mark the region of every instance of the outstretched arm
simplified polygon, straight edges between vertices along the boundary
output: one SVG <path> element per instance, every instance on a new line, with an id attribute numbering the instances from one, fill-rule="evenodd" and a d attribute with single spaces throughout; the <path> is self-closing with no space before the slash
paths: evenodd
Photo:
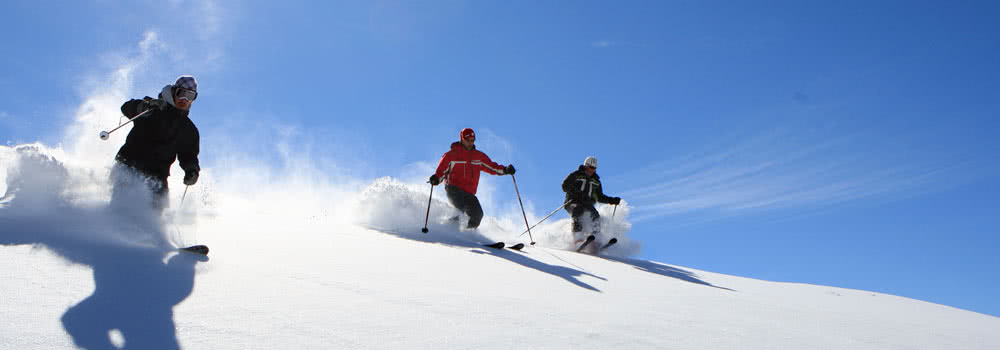
<path id="1" fill-rule="evenodd" d="M 609 204 L 616 205 L 620 204 L 621 199 L 618 197 L 614 197 L 608 196 L 603 193 L 603 185 L 597 188 L 596 198 L 598 202 L 603 203 Z"/>
<path id="2" fill-rule="evenodd" d="M 482 166 L 482 171 L 495 175 L 506 175 L 505 167 L 497 163 L 492 161 L 488 156 L 481 152 L 480 151 L 481 158 L 476 160 L 473 160 L 473 164 L 480 163 Z"/>

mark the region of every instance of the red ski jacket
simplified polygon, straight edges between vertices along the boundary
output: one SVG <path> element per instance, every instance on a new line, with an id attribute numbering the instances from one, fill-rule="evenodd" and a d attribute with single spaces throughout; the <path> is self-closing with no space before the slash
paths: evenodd
<path id="1" fill-rule="evenodd" d="M 489 173 L 495 175 L 505 175 L 504 166 L 494 162 L 485 154 L 474 147 L 470 150 L 465 149 L 460 142 L 454 142 L 451 146 L 451 150 L 445 153 L 440 161 L 435 173 L 439 178 L 443 179 L 448 184 L 456 186 L 469 193 L 475 195 L 477 191 L 480 174 L 480 171 Z"/>

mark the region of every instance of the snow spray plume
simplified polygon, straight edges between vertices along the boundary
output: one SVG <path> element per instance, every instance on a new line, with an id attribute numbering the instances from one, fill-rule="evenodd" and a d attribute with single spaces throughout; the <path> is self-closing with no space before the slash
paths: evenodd
<path id="1" fill-rule="evenodd" d="M 93 177 L 73 177 L 70 173 L 87 173 L 79 169 L 70 169 L 39 146 L 19 146 L 14 148 L 15 156 L 14 162 L 7 168 L 7 191 L 3 197 L 4 207 L 0 208 L 0 227 L 5 228 L 0 235 L 0 244 L 6 245 L 23 244 L 42 245 L 75 262 L 85 263 L 99 253 L 99 248 L 120 247 L 165 250 L 170 248 L 160 227 L 159 218 L 150 211 L 130 208 L 144 208 L 149 198 L 131 198 L 121 207 L 112 209 L 100 201 L 87 200 L 79 188 L 87 187 L 100 180 Z"/>
<path id="2" fill-rule="evenodd" d="M 469 219 L 445 200 L 430 199 L 429 234 L 420 234 L 421 218 L 425 218 L 428 200 L 425 186 L 421 184 L 408 184 L 387 176 L 376 180 L 360 193 L 354 209 L 355 224 L 412 240 L 460 245 L 473 245 L 517 238 L 517 233 L 524 230 L 523 212 L 513 212 L 503 218 L 484 216 L 482 225 L 476 230 L 463 230 L 464 223 Z M 605 254 L 624 257 L 639 254 L 639 243 L 625 236 L 632 226 L 625 220 L 630 210 L 627 203 L 623 201 L 620 206 L 621 215 L 616 215 L 614 220 L 610 219 L 613 208 L 604 204 L 597 209 L 604 218 L 601 222 L 601 234 L 598 238 L 602 243 L 616 237 L 620 242 L 607 250 Z M 568 217 L 560 220 L 551 220 L 531 227 L 540 246 L 565 250 L 576 250 L 576 242 L 571 234 L 572 222 Z M 530 214 L 532 222 L 539 222 L 539 217 Z"/>

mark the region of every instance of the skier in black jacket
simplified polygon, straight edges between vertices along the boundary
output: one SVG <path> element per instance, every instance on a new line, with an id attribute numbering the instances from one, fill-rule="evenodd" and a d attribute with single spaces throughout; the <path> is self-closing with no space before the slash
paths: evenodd
<path id="1" fill-rule="evenodd" d="M 153 207 L 161 211 L 167 206 L 167 197 L 168 191 L 167 178 L 170 174 L 170 168 L 176 158 L 185 173 L 183 184 L 190 186 L 197 182 L 200 170 L 198 157 L 200 139 L 198 129 L 188 116 L 191 105 L 197 97 L 197 82 L 193 76 L 183 75 L 176 80 L 175 84 L 165 86 L 156 100 L 148 96 L 141 100 L 133 99 L 126 102 L 121 106 L 122 114 L 131 118 L 150 109 L 150 112 L 132 121 L 134 125 L 115 158 L 117 162 L 112 171 L 114 186 L 112 194 L 112 204 L 116 203 L 125 197 L 134 195 L 141 186 L 135 186 L 140 182 L 144 182 L 149 191 L 153 192 Z"/>
<path id="2" fill-rule="evenodd" d="M 573 233 L 580 232 L 584 229 L 580 218 L 585 212 L 589 212 L 592 225 L 592 235 L 600 234 L 600 216 L 594 206 L 596 202 L 618 205 L 622 199 L 618 197 L 609 197 L 602 193 L 600 178 L 596 173 L 597 161 L 595 157 L 587 157 L 582 165 L 575 171 L 568 175 L 562 184 L 562 188 L 566 195 L 565 201 L 569 202 L 565 208 L 573 220 Z"/>

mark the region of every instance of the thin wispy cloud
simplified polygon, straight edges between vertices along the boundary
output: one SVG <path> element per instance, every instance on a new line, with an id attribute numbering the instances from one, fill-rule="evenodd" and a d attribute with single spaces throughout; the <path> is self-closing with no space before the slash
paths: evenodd
<path id="1" fill-rule="evenodd" d="M 804 135 L 793 129 L 776 129 L 748 139 L 646 167 L 640 172 L 627 175 L 631 181 L 640 185 L 621 194 L 634 205 L 635 222 L 682 215 L 690 222 L 706 222 L 734 216 L 785 209 L 815 209 L 850 201 L 899 195 L 948 186 L 956 181 L 954 174 L 961 164 L 919 155 L 920 150 L 901 145 L 897 147 L 879 147 L 876 140 L 859 134 L 825 138 L 818 135 Z"/>

